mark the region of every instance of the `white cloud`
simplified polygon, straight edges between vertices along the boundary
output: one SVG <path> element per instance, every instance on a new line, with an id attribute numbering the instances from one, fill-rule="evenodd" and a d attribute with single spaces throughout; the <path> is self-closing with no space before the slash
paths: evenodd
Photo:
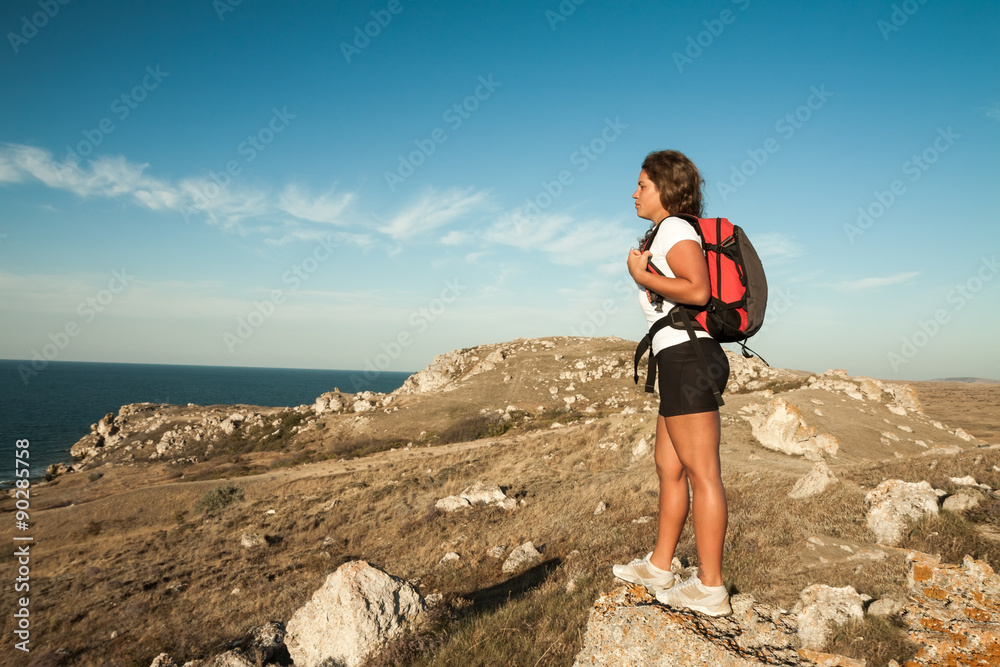
<path id="1" fill-rule="evenodd" d="M 23 177 L 22 171 L 18 167 L 9 152 L 10 144 L 4 146 L 0 153 L 0 183 L 7 183 L 20 182 Z"/>
<path id="2" fill-rule="evenodd" d="M 631 230 L 623 228 L 616 223 L 603 220 L 577 221 L 570 215 L 559 213 L 545 213 L 527 218 L 519 209 L 504 214 L 494 221 L 485 234 L 485 239 L 493 243 L 512 246 L 525 251 L 535 251 L 549 254 L 553 263 L 563 265 L 593 265 L 602 269 L 609 264 L 613 265 L 618 258 L 622 267 L 633 235 Z"/>
<path id="3" fill-rule="evenodd" d="M 872 277 L 849 281 L 843 281 L 836 286 L 841 289 L 854 291 L 872 289 L 904 283 L 919 275 L 919 272 L 904 272 L 892 276 L 882 277 Z"/>
<path id="4" fill-rule="evenodd" d="M 441 244 L 455 246 L 468 244 L 472 238 L 472 235 L 468 232 L 464 230 L 451 230 L 440 239 Z"/>
<path id="5" fill-rule="evenodd" d="M 289 184 L 281 195 L 278 208 L 298 218 L 310 221 L 343 225 L 347 222 L 340 217 L 344 210 L 355 198 L 354 193 L 345 193 L 335 196 L 333 189 L 315 198 L 311 198 L 299 191 L 298 187 Z"/>
<path id="6" fill-rule="evenodd" d="M 468 217 L 477 210 L 481 209 L 488 203 L 489 193 L 485 191 L 474 192 L 472 188 L 462 189 L 453 188 L 442 193 L 432 190 L 425 192 L 418 201 L 409 205 L 385 226 L 379 230 L 396 239 L 402 239 L 443 226 L 463 217 Z"/>
<path id="7" fill-rule="evenodd" d="M 804 250 L 802 246 L 783 234 L 777 233 L 767 233 L 753 236 L 751 240 L 761 259 L 773 262 L 781 262 L 801 256 Z"/>
<path id="8" fill-rule="evenodd" d="M 486 255 L 486 251 L 481 251 L 477 252 L 468 253 L 465 257 L 465 261 L 471 263 L 475 263 L 479 261 L 482 257 Z"/>
<path id="9" fill-rule="evenodd" d="M 528 217 L 518 209 L 503 214 L 495 220 L 486 233 L 485 238 L 492 242 L 515 247 L 524 250 L 532 250 L 545 251 L 552 240 L 566 233 L 572 222 L 572 217 L 558 213 L 549 213 Z"/>
<path id="10" fill-rule="evenodd" d="M 340 213 L 354 200 L 353 192 L 334 195 L 332 190 L 312 199 L 293 186 L 288 186 L 276 202 L 266 190 L 232 185 L 221 187 L 210 178 L 203 176 L 189 177 L 172 182 L 146 174 L 149 164 L 129 162 L 124 156 L 100 156 L 83 164 L 72 161 L 59 161 L 49 151 L 31 146 L 15 144 L 0 145 L 0 182 L 22 182 L 33 178 L 51 188 L 68 191 L 84 198 L 96 197 L 113 198 L 130 196 L 137 205 L 155 211 L 176 211 L 186 217 L 200 214 L 214 224 L 244 232 L 243 221 L 286 213 L 301 221 L 341 224 Z"/>
<path id="11" fill-rule="evenodd" d="M 992 119 L 1000 121 L 1000 103 L 994 105 L 986 110 L 986 115 Z"/>

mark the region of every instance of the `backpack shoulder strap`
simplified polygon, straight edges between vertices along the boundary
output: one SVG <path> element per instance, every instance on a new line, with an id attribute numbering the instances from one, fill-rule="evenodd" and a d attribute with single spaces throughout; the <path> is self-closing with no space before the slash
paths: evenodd
<path id="1" fill-rule="evenodd" d="M 638 365 L 643 355 L 649 350 L 649 357 L 647 371 L 647 379 L 645 385 L 645 392 L 654 393 L 656 374 L 656 367 L 655 356 L 652 351 L 651 347 L 653 337 L 662 329 L 670 325 L 670 317 L 662 317 L 651 326 L 648 332 L 639 343 L 636 349 L 634 357 L 634 383 L 638 384 Z"/>

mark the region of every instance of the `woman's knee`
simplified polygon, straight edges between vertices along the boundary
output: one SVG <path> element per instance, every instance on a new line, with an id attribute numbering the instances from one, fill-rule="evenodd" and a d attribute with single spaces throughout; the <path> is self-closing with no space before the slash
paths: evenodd
<path id="1" fill-rule="evenodd" d="M 714 497 L 725 497 L 725 489 L 721 476 L 715 475 L 701 476 L 688 473 L 687 478 L 690 483 L 692 494 L 697 496 Z"/>
<path id="2" fill-rule="evenodd" d="M 675 483 L 686 482 L 686 475 L 684 467 L 675 461 L 663 462 L 655 460 L 656 473 L 661 483 Z"/>

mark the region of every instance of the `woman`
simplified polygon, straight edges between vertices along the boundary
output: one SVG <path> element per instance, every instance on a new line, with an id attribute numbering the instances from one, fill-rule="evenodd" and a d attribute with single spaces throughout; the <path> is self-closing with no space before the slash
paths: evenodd
<path id="1" fill-rule="evenodd" d="M 684 329 L 665 327 L 654 336 L 650 353 L 656 357 L 660 403 L 656 426 L 655 464 L 659 482 L 658 532 L 654 549 L 645 558 L 612 568 L 616 577 L 647 586 L 661 603 L 717 616 L 731 613 L 728 594 L 721 577 L 722 550 L 727 526 L 727 507 L 719 457 L 720 419 L 712 384 L 722 393 L 729 375 L 729 363 L 720 345 L 705 332 L 698 330 L 695 343 Z M 642 248 L 654 233 L 652 244 L 644 253 L 632 248 L 627 259 L 628 270 L 640 289 L 640 305 L 650 326 L 677 304 L 704 306 L 710 297 L 709 271 L 698 234 L 690 223 L 670 213 L 702 216 L 702 179 L 696 167 L 685 155 L 675 151 L 650 152 L 643 163 L 634 197 L 637 215 L 654 223 L 643 240 Z M 676 585 L 669 567 L 689 509 L 689 483 L 691 488 L 694 530 L 699 563 L 697 573 Z M 707 381 L 693 345 L 701 345 L 714 379 Z M 662 277 L 646 270 L 650 259 L 663 273 Z"/>

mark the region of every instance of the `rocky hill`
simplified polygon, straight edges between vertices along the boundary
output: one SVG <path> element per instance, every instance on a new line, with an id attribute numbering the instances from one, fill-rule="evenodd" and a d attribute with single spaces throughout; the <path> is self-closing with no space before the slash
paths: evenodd
<path id="1" fill-rule="evenodd" d="M 285 407 L 132 404 L 101 418 L 73 449 L 74 463 L 49 470 L 50 481 L 32 488 L 32 519 L 39 558 L 31 571 L 36 628 L 31 650 L 39 664 L 125 665 L 354 664 L 864 664 L 949 664 L 997 664 L 997 581 L 990 568 L 1000 566 L 1000 447 L 964 430 L 980 422 L 946 418 L 912 386 L 832 371 L 813 373 L 773 368 L 734 355 L 723 415 L 722 458 L 731 514 L 723 573 L 734 594 L 734 617 L 717 620 L 665 609 L 638 589 L 619 586 L 609 567 L 645 553 L 654 540 L 656 496 L 652 459 L 657 399 L 631 383 L 633 343 L 615 338 L 524 339 L 445 353 L 391 394 L 326 392 L 310 405 Z M 674 566 L 681 571 L 695 566 L 693 535 L 684 532 Z M 316 629 L 314 619 L 351 618 L 345 630 Z"/>

